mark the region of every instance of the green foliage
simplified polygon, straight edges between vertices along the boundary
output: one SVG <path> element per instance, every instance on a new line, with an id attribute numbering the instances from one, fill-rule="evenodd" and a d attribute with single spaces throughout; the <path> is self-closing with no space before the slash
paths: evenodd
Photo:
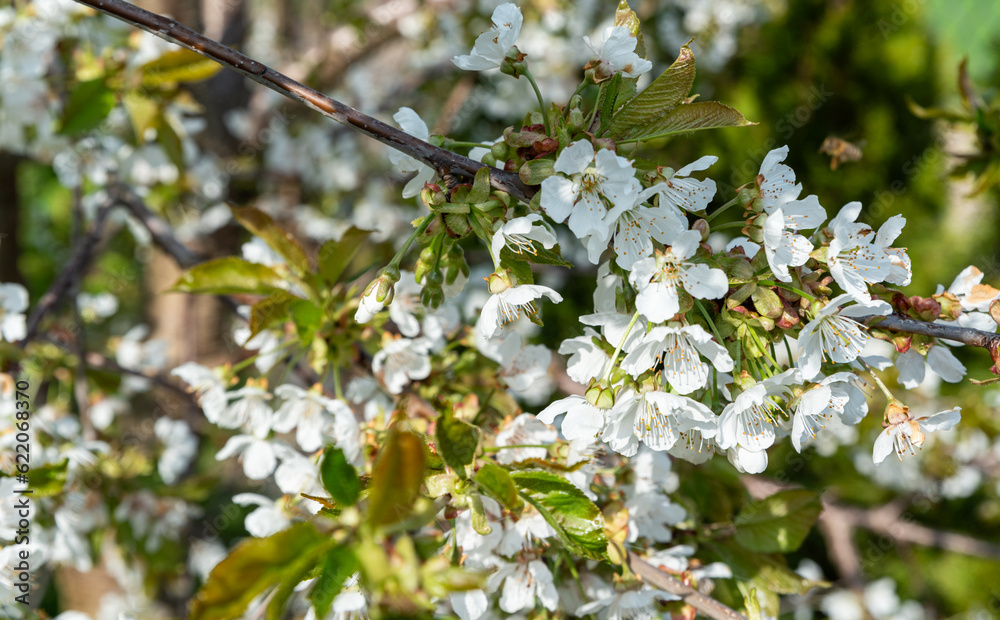
<path id="1" fill-rule="evenodd" d="M 411 512 L 424 478 L 425 462 L 425 445 L 420 436 L 410 431 L 398 429 L 398 424 L 390 430 L 375 464 L 372 479 L 372 488 L 369 498 L 368 514 L 369 520 L 373 525 L 386 525 L 394 523 L 408 516 Z"/>
<path id="2" fill-rule="evenodd" d="M 253 598 L 288 581 L 297 581 L 332 544 L 328 537 L 322 534 L 309 522 L 300 522 L 269 537 L 247 540 L 239 545 L 213 569 L 206 582 L 192 601 L 189 619 L 194 620 L 227 620 L 241 615 Z"/>
<path id="3" fill-rule="evenodd" d="M 116 91 L 107 85 L 105 77 L 80 82 L 75 86 L 63 111 L 59 131 L 63 134 L 74 136 L 96 129 L 107 117 L 116 104 Z"/>
<path id="4" fill-rule="evenodd" d="M 446 405 L 437 422 L 437 446 L 445 462 L 461 477 L 465 477 L 465 466 L 473 462 L 478 447 L 479 435 L 479 429 L 471 424 L 456 417 L 453 407 Z"/>
<path id="5" fill-rule="evenodd" d="M 491 496 L 503 506 L 517 513 L 523 510 L 524 504 L 520 497 L 516 486 L 508 471 L 494 463 L 484 463 L 477 472 L 474 479 L 477 485 Z"/>
<path id="6" fill-rule="evenodd" d="M 344 583 L 358 569 L 358 562 L 353 552 L 347 546 L 338 546 L 330 549 L 320 559 L 316 580 L 309 593 L 309 599 L 312 604 L 318 618 L 324 618 L 331 607 L 334 599 L 340 592 Z"/>
<path id="7" fill-rule="evenodd" d="M 249 231 L 266 242 L 268 246 L 284 258 L 296 274 L 303 275 L 309 273 L 312 269 L 311 263 L 300 243 L 287 231 L 278 226 L 269 215 L 252 207 L 231 207 L 232 212 L 235 219 Z"/>
<path id="8" fill-rule="evenodd" d="M 582 557 L 599 560 L 607 560 L 607 539 L 604 532 L 604 520 L 598 507 L 579 489 L 563 477 L 544 471 L 511 472 L 511 476 L 523 500 L 534 506 L 556 532 L 560 540 L 569 551 Z"/>
<path id="9" fill-rule="evenodd" d="M 694 56 L 690 49 L 685 45 L 674 63 L 649 86 L 622 106 L 607 125 L 606 133 L 618 142 L 635 142 L 704 129 L 753 125 L 737 111 L 717 102 L 694 102 L 688 95 L 694 82 L 695 70 Z M 609 112 L 610 106 L 605 103 L 604 112 Z"/>
<path id="10" fill-rule="evenodd" d="M 320 466 L 320 475 L 322 484 L 334 500 L 343 507 L 351 506 L 357 502 L 361 491 L 360 482 L 354 468 L 347 460 L 342 449 L 329 445 L 325 450 Z"/>
<path id="11" fill-rule="evenodd" d="M 247 294 L 270 295 L 283 291 L 285 287 L 285 278 L 269 267 L 230 256 L 204 262 L 185 271 L 170 290 L 179 292 L 226 295 L 227 294 Z"/>
<path id="12" fill-rule="evenodd" d="M 745 506 L 735 519 L 736 530 L 734 539 L 747 549 L 758 552 L 776 552 L 787 553 L 798 549 L 816 521 L 823 508 L 818 494 L 804 490 L 785 490 Z"/>

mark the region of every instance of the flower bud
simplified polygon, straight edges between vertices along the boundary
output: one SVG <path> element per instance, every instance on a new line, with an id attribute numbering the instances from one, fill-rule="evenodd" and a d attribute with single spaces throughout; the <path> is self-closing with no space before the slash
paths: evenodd
<path id="1" fill-rule="evenodd" d="M 710 227 L 706 219 L 697 219 L 692 225 L 692 229 L 696 230 L 700 233 L 702 242 L 706 242 L 709 236 L 710 232 Z"/>
<path id="2" fill-rule="evenodd" d="M 550 159 L 538 159 L 525 162 L 518 171 L 521 181 L 528 185 L 540 185 L 544 179 L 554 174 L 554 160 Z"/>
<path id="3" fill-rule="evenodd" d="M 588 402 L 598 408 L 603 409 L 609 409 L 615 405 L 615 397 L 614 390 L 611 386 L 598 382 L 590 386 L 585 393 L 585 397 Z"/>
<path id="4" fill-rule="evenodd" d="M 512 287 L 512 283 L 508 271 L 504 269 L 496 271 L 486 278 L 485 278 L 488 284 L 488 289 L 491 294 L 497 294 L 505 291 Z"/>
<path id="5" fill-rule="evenodd" d="M 360 301 L 358 309 L 355 315 L 355 320 L 361 324 L 369 322 L 376 314 L 392 301 L 394 293 L 394 285 L 400 278 L 398 267 L 390 266 L 382 270 L 379 276 L 368 285 Z"/>
<path id="6" fill-rule="evenodd" d="M 490 150 L 493 157 L 498 161 L 505 161 L 509 155 L 509 150 L 506 142 L 501 141 L 493 144 Z"/>

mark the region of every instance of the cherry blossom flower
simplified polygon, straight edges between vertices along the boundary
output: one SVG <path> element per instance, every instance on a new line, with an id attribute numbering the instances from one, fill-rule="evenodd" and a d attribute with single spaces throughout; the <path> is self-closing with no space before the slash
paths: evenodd
<path id="1" fill-rule="evenodd" d="M 231 401 L 222 412 L 218 420 L 213 422 L 222 428 L 231 429 L 244 427 L 252 432 L 262 428 L 264 432 L 270 431 L 273 417 L 273 412 L 267 402 L 273 397 L 265 390 L 252 384 L 226 394 Z"/>
<path id="2" fill-rule="evenodd" d="M 685 432 L 696 428 L 707 435 L 714 435 L 718 418 L 709 408 L 687 397 L 660 391 L 637 393 L 627 387 L 619 394 L 613 407 L 607 414 L 607 424 L 601 435 L 601 439 L 617 452 L 625 456 L 635 456 L 641 442 L 654 450 L 669 450 Z"/>
<path id="3" fill-rule="evenodd" d="M 833 299 L 816 314 L 814 319 L 804 326 L 799 336 L 799 347 L 801 352 L 796 362 L 802 373 L 803 377 L 812 378 L 819 374 L 822 360 L 828 360 L 834 363 L 846 363 L 855 360 L 860 354 L 869 340 L 866 327 L 853 320 L 852 317 L 890 314 L 891 306 L 887 303 L 879 300 L 842 307 L 846 303 L 853 301 L 851 295 L 843 294 Z"/>
<path id="4" fill-rule="evenodd" d="M 771 213 L 785 203 L 797 199 L 802 190 L 801 184 L 795 184 L 795 172 L 787 165 L 782 163 L 790 151 L 786 145 L 769 152 L 764 158 L 756 180 L 760 205 L 764 213 Z"/>
<path id="5" fill-rule="evenodd" d="M 692 230 L 680 234 L 665 251 L 636 262 L 628 278 L 637 290 L 636 307 L 651 323 L 663 322 L 676 315 L 680 308 L 678 289 L 683 289 L 693 297 L 700 299 L 718 299 L 728 291 L 728 278 L 722 270 L 703 264 L 689 262 L 697 249 L 700 241 L 700 233 Z"/>
<path id="6" fill-rule="evenodd" d="M 726 349 L 714 341 L 709 333 L 699 325 L 684 326 L 676 324 L 655 326 L 632 346 L 620 366 L 635 378 L 662 362 L 664 379 L 680 394 L 686 395 L 708 384 L 709 368 L 701 356 L 708 358 L 719 372 L 730 372 L 734 366 L 733 360 Z"/>
<path id="7" fill-rule="evenodd" d="M 331 399 L 312 391 L 308 391 L 291 384 L 283 384 L 275 389 L 274 394 L 285 401 L 275 413 L 272 427 L 276 432 L 286 433 L 296 428 L 296 441 L 301 449 L 307 452 L 314 452 L 324 446 L 324 439 L 333 425 L 335 418 L 346 417 L 345 423 L 356 425 L 357 423 L 349 407 L 342 401 Z"/>
<path id="8" fill-rule="evenodd" d="M 588 36 L 584 37 L 585 42 L 595 56 L 585 65 L 585 69 L 594 68 L 594 81 L 599 83 L 613 77 L 616 73 L 620 73 L 626 78 L 635 78 L 649 71 L 653 67 L 651 62 L 638 56 L 635 52 L 638 40 L 623 26 L 615 26 L 604 29 L 603 39 L 599 49 Z"/>
<path id="9" fill-rule="evenodd" d="M 824 220 L 826 215 L 816 196 L 809 196 L 804 199 L 784 202 L 781 206 L 772 208 L 763 227 L 763 237 L 765 252 L 769 265 L 776 279 L 790 283 L 789 267 L 803 266 L 808 260 L 814 246 L 809 240 L 794 231 L 817 228 Z"/>
<path id="10" fill-rule="evenodd" d="M 942 344 L 936 344 L 928 349 L 926 353 L 926 365 L 924 356 L 913 347 L 911 347 L 897 357 L 895 366 L 898 372 L 897 380 L 907 389 L 914 389 L 923 382 L 927 367 L 945 381 L 952 383 L 960 382 L 967 372 L 966 368 L 955 356 L 948 347 Z"/>
<path id="11" fill-rule="evenodd" d="M 610 360 L 610 356 L 599 346 L 594 342 L 602 340 L 600 334 L 588 327 L 584 327 L 584 335 L 564 340 L 560 345 L 558 353 L 569 356 L 566 362 L 566 372 L 572 380 L 582 385 L 586 385 L 591 379 L 601 376 L 605 371 Z"/>
<path id="12" fill-rule="evenodd" d="M 803 393 L 799 398 L 794 412 L 791 438 L 792 444 L 797 451 L 801 452 L 802 447 L 830 423 L 835 415 L 844 423 L 850 425 L 857 424 L 866 415 L 868 408 L 866 396 L 855 384 L 858 376 L 848 372 L 841 372 L 826 377 L 819 384 Z"/>
<path id="13" fill-rule="evenodd" d="M 786 386 L 799 383 L 801 375 L 797 369 L 791 369 L 780 374 L 753 385 L 738 395 L 733 402 L 726 406 L 718 421 L 719 426 L 716 440 L 720 448 L 727 450 L 730 460 L 747 473 L 760 473 L 766 468 L 767 460 L 766 449 L 774 444 L 779 417 L 785 413 L 773 398 L 786 393 Z"/>
<path id="14" fill-rule="evenodd" d="M 656 192 L 659 196 L 658 204 L 670 206 L 678 216 L 683 216 L 681 209 L 688 212 L 699 212 L 705 210 L 718 190 L 715 181 L 711 179 L 698 180 L 690 177 L 691 173 L 707 169 L 719 159 L 715 156 L 704 156 L 678 170 L 666 178 L 664 182 L 658 183 L 649 189 L 656 188 Z"/>
<path id="15" fill-rule="evenodd" d="M 653 239 L 665 244 L 673 241 L 678 235 L 687 230 L 687 221 L 676 207 L 665 202 L 653 207 L 645 207 L 641 204 L 659 192 L 659 186 L 653 186 L 639 193 L 632 206 L 619 205 L 611 209 L 605 217 L 608 226 L 613 229 L 615 256 L 616 263 L 624 269 L 629 270 L 637 260 L 653 255 Z"/>
<path id="16" fill-rule="evenodd" d="M 538 313 L 534 301 L 544 296 L 556 303 L 562 302 L 562 296 L 554 290 L 545 286 L 529 284 L 523 285 L 512 285 L 509 277 L 505 274 L 494 273 L 488 279 L 491 296 L 482 308 L 479 323 L 479 328 L 482 336 L 488 339 L 496 336 L 505 325 L 514 321 L 523 314 L 532 317 Z"/>
<path id="17" fill-rule="evenodd" d="M 546 424 L 553 424 L 556 417 L 565 414 L 560 428 L 564 437 L 569 440 L 585 439 L 593 443 L 604 425 L 604 410 L 593 405 L 582 396 L 572 395 L 552 403 L 537 415 L 537 419 Z"/>
<path id="18" fill-rule="evenodd" d="M 493 256 L 499 259 L 501 250 L 506 247 L 516 254 L 528 253 L 534 255 L 535 251 L 532 242 L 536 242 L 546 249 L 551 249 L 558 242 L 552 227 L 546 223 L 541 215 L 536 213 L 532 213 L 526 216 L 513 219 L 505 223 L 494 233 L 491 244 L 491 251 Z"/>
<path id="19" fill-rule="evenodd" d="M 502 587 L 499 603 L 500 609 L 509 614 L 535 608 L 535 598 L 549 611 L 555 611 L 558 605 L 559 596 L 554 584 L 552 573 L 543 561 L 539 560 L 513 562 L 501 562 L 497 571 L 487 577 L 487 589 L 494 591 Z"/>
<path id="20" fill-rule="evenodd" d="M 514 331 L 504 340 L 499 349 L 501 369 L 500 376 L 509 389 L 516 393 L 526 392 L 539 382 L 543 382 L 548 376 L 548 370 L 552 357 L 552 352 L 543 345 L 522 345 L 521 335 Z"/>
<path id="21" fill-rule="evenodd" d="M 259 538 L 264 538 L 272 535 L 286 528 L 291 524 L 291 520 L 282 508 L 285 499 L 273 500 L 263 495 L 251 493 L 239 493 L 233 497 L 233 503 L 244 506 L 258 506 L 255 510 L 251 511 L 245 518 L 244 526 L 250 535 Z"/>
<path id="22" fill-rule="evenodd" d="M 866 302 L 872 300 L 866 284 L 886 281 L 893 274 L 893 264 L 883 247 L 875 243 L 875 234 L 868 225 L 855 223 L 862 207 L 860 202 L 851 202 L 844 206 L 836 217 L 827 226 L 834 233 L 828 249 L 827 260 L 831 274 L 844 291 L 860 302 Z"/>
<path id="23" fill-rule="evenodd" d="M 894 450 L 901 461 L 906 453 L 915 454 L 914 447 L 921 449 L 927 432 L 952 429 L 960 420 L 960 407 L 927 416 L 913 418 L 908 409 L 897 401 L 891 401 L 887 408 L 885 427 L 874 443 L 873 454 L 873 462 L 878 465 Z"/>
<path id="24" fill-rule="evenodd" d="M 890 273 L 883 281 L 893 284 L 904 286 L 910 283 L 912 276 L 911 261 L 904 249 L 890 247 L 890 245 L 901 233 L 906 221 L 902 215 L 895 215 L 887 219 L 879 229 L 875 237 L 875 244 L 882 248 L 890 262 Z"/>
<path id="25" fill-rule="evenodd" d="M 394 285 L 401 273 L 395 278 L 384 272 L 368 285 L 360 301 L 355 316 L 355 321 L 361 324 L 368 322 L 389 303 L 393 300 L 394 290 Z"/>
<path id="26" fill-rule="evenodd" d="M 187 423 L 182 420 L 175 420 L 161 416 L 154 424 L 154 432 L 157 437 L 165 446 L 157 462 L 157 470 L 165 484 L 169 485 L 174 483 L 189 466 L 197 452 L 198 440 Z"/>
<path id="27" fill-rule="evenodd" d="M 274 445 L 282 443 L 269 438 L 271 428 L 269 424 L 254 426 L 250 434 L 241 434 L 231 437 L 224 446 L 216 455 L 216 460 L 221 461 L 238 454 L 243 464 L 244 473 L 250 480 L 263 480 L 272 474 L 277 466 L 278 455 Z"/>
<path id="28" fill-rule="evenodd" d="M 656 601 L 678 600 L 678 597 L 643 584 L 640 588 L 621 591 L 606 585 L 602 588 L 597 589 L 592 593 L 588 592 L 594 600 L 578 607 L 574 612 L 574 616 L 581 617 L 597 614 L 600 618 L 608 620 L 650 620 L 660 616 L 654 612 Z"/>
<path id="29" fill-rule="evenodd" d="M 393 394 L 400 394 L 407 383 L 427 378 L 431 370 L 429 354 L 429 343 L 423 338 L 412 339 L 408 338 L 386 338 L 383 342 L 381 350 L 377 352 L 373 358 L 372 367 L 374 374 L 383 373 L 382 380 L 389 392 Z"/>
<path id="30" fill-rule="evenodd" d="M 431 180 L 435 174 L 432 169 L 412 157 L 394 149 L 389 152 L 390 161 L 404 174 L 416 172 L 417 173 L 405 186 L 402 193 L 403 198 L 410 198 L 418 195 L 425 184 Z M 402 130 L 416 138 L 425 141 L 429 140 L 429 131 L 426 124 L 415 111 L 407 107 L 402 107 L 392 116 Z"/>
<path id="31" fill-rule="evenodd" d="M 500 67 L 516 40 L 521 29 L 523 18 L 518 7 L 512 3 L 505 3 L 498 6 L 493 12 L 492 17 L 493 26 L 490 31 L 482 33 L 477 39 L 470 55 L 455 56 L 451 61 L 462 70 L 481 71 Z"/>
<path id="32" fill-rule="evenodd" d="M 542 445 L 554 443 L 558 437 L 558 433 L 553 429 L 540 421 L 533 415 L 529 413 L 522 413 L 497 433 L 494 444 L 497 448 L 520 445 Z M 508 464 L 532 458 L 545 458 L 548 452 L 546 448 L 514 448 L 502 449 L 497 452 L 497 461 L 503 464 Z"/>
<path id="33" fill-rule="evenodd" d="M 207 419 L 214 424 L 218 424 L 226 407 L 227 401 L 225 386 L 217 375 L 210 369 L 193 362 L 188 362 L 172 370 L 171 374 L 178 377 L 190 386 L 203 410 Z"/>
<path id="34" fill-rule="evenodd" d="M 609 204 L 613 207 L 632 208 L 642 186 L 635 177 L 635 171 L 630 161 L 604 148 L 595 153 L 593 145 L 589 141 L 581 140 L 571 144 L 562 151 L 555 162 L 554 170 L 558 173 L 547 178 L 542 182 L 540 203 L 543 210 L 556 222 L 567 221 L 571 231 L 580 239 L 587 239 L 588 256 L 592 263 L 597 264 L 601 253 L 606 247 L 611 232 L 605 222 Z"/>
<path id="35" fill-rule="evenodd" d="M 996 333 L 998 325 L 988 313 L 991 302 L 996 299 L 1000 299 L 1000 291 L 991 286 L 981 284 L 984 275 L 982 271 L 975 267 L 970 265 L 959 274 L 946 291 L 957 297 L 961 305 L 962 313 L 955 321 L 960 326 L 973 328 Z M 946 292 L 942 286 L 938 284 L 936 296 Z M 949 344 L 960 345 L 949 340 Z"/>

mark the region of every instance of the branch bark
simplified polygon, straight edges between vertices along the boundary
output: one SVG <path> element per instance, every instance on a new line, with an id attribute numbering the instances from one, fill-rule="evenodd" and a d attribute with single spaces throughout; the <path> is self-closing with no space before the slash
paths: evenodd
<path id="1" fill-rule="evenodd" d="M 671 594 L 681 597 L 684 602 L 698 610 L 702 614 L 717 620 L 748 620 L 743 615 L 678 580 L 667 572 L 663 571 L 649 563 L 631 550 L 628 554 L 629 566 L 633 572 L 649 584 Z"/>
<path id="2" fill-rule="evenodd" d="M 1000 370 L 1000 334 L 992 333 L 972 328 L 934 323 L 925 322 L 896 314 L 885 316 L 872 315 L 859 317 L 855 320 L 862 323 L 872 329 L 879 329 L 892 332 L 917 334 L 960 342 L 967 345 L 984 348 L 988 350 L 998 370 Z"/>
<path id="3" fill-rule="evenodd" d="M 441 173 L 445 172 L 471 179 L 484 164 L 420 140 L 400 130 L 337 101 L 235 50 L 196 32 L 172 19 L 145 10 L 121 0 L 75 0 L 78 2 L 213 60 L 344 125 L 415 158 Z M 523 183 L 517 174 L 490 167 L 491 186 L 526 202 L 530 201 L 538 189 Z"/>
<path id="4" fill-rule="evenodd" d="M 17 345 L 23 349 L 37 336 L 40 325 L 44 317 L 58 306 L 67 294 L 88 269 L 93 258 L 93 254 L 103 232 L 105 222 L 114 202 L 110 200 L 98 208 L 92 225 L 89 231 L 80 237 L 66 266 L 40 300 L 28 318 L 25 336 Z"/>

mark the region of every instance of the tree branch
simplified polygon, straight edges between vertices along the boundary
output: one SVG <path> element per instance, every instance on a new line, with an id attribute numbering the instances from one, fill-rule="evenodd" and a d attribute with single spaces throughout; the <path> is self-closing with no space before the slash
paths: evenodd
<path id="1" fill-rule="evenodd" d="M 17 345 L 23 349 L 36 337 L 43 318 L 50 312 L 55 309 L 89 267 L 95 249 L 103 231 L 105 221 L 115 202 L 109 200 L 98 208 L 91 229 L 81 236 L 63 270 L 40 299 L 27 321 L 25 336 Z"/>
<path id="2" fill-rule="evenodd" d="M 663 571 L 649 563 L 634 552 L 630 551 L 628 555 L 629 566 L 633 572 L 649 584 L 671 594 L 681 597 L 685 603 L 693 607 L 706 616 L 719 620 L 747 620 L 746 617 L 708 596 L 681 582 L 667 572 Z"/>
<path id="3" fill-rule="evenodd" d="M 934 323 L 925 322 L 896 314 L 886 316 L 871 315 L 859 317 L 854 319 L 870 328 L 883 330 L 892 332 L 917 334 L 959 342 L 971 346 L 986 348 L 1000 371 L 1000 334 L 992 333 L 972 328 Z"/>
<path id="4" fill-rule="evenodd" d="M 211 59 L 285 96 L 304 104 L 339 123 L 375 139 L 424 163 L 440 173 L 446 172 L 470 179 L 485 165 L 469 158 L 432 145 L 331 98 L 233 49 L 206 37 L 169 18 L 139 8 L 122 0 L 74 0 L 80 3 Z M 490 168 L 491 186 L 528 203 L 538 189 L 524 184 L 516 173 Z"/>

